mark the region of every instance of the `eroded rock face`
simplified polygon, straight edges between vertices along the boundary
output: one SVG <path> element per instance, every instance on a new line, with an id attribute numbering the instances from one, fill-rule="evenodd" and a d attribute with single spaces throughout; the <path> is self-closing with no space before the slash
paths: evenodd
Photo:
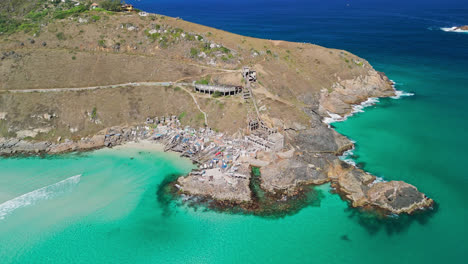
<path id="1" fill-rule="evenodd" d="M 433 201 L 420 192 L 413 185 L 400 181 L 381 182 L 375 183 L 376 177 L 341 161 L 336 161 L 330 168 L 328 175 L 337 191 L 350 201 L 353 207 L 372 206 L 394 214 L 406 213 L 410 214 L 417 210 L 427 208 L 433 206 Z"/>
<path id="2" fill-rule="evenodd" d="M 84 139 L 76 142 L 70 141 L 64 142 L 66 143 L 56 144 L 52 145 L 48 151 L 50 154 L 60 153 L 78 150 L 84 150 L 95 149 L 104 147 L 104 143 L 105 137 L 104 135 L 96 135 L 91 138 L 88 139 Z"/>
<path id="3" fill-rule="evenodd" d="M 39 153 L 47 151 L 51 143 L 47 142 L 30 142 L 23 140 L 12 138 L 14 139 L 8 139 L 0 138 L 0 155 L 9 155 L 19 153 Z"/>
<path id="4" fill-rule="evenodd" d="M 351 202 L 353 207 L 359 207 L 368 204 L 366 193 L 370 187 L 369 185 L 376 179 L 376 177 L 365 172 L 341 161 L 336 159 L 328 172 L 328 176 L 332 181 L 332 186 L 336 188 L 338 192 L 345 196 L 345 198 Z"/>
<path id="5" fill-rule="evenodd" d="M 423 193 L 419 192 L 415 186 L 401 181 L 392 181 L 388 182 L 381 182 L 372 185 L 367 192 L 368 199 L 371 204 L 387 210 L 397 214 L 404 213 L 411 213 L 418 209 L 432 206 L 433 200 L 426 197 Z"/>
<path id="6" fill-rule="evenodd" d="M 205 174 L 190 174 L 185 177 L 179 177 L 177 181 L 178 186 L 183 193 L 194 195 L 207 196 L 220 201 L 226 201 L 247 202 L 251 201 L 251 191 L 249 186 L 250 180 L 250 174 L 246 173 L 243 177 L 232 177 L 222 173 L 219 168 L 207 170 Z"/>
<path id="7" fill-rule="evenodd" d="M 104 147 L 105 139 L 105 135 L 96 135 L 90 138 L 85 138 L 76 142 L 69 140 L 63 143 L 54 144 L 50 142 L 42 141 L 44 142 L 35 142 L 24 140 L 17 138 L 8 139 L 4 138 L 0 138 L 0 155 L 25 154 L 32 154 L 45 153 L 54 154 L 67 152 L 79 150 L 87 150 L 96 149 Z"/>
<path id="8" fill-rule="evenodd" d="M 340 80 L 333 85 L 331 94 L 328 90 L 323 90 L 320 96 L 320 101 L 319 111 L 322 116 L 328 116 L 328 113 L 333 113 L 342 116 L 349 114 L 352 110 L 352 105 L 361 103 L 371 97 L 384 97 L 393 96 L 395 92 L 388 78 L 383 74 L 371 69 L 366 76 L 359 76 L 353 79 L 345 80 Z"/>
<path id="9" fill-rule="evenodd" d="M 292 195 L 300 184 L 313 184 L 318 185 L 330 181 L 322 168 L 327 166 L 327 160 L 320 158 L 315 158 L 313 163 L 309 163 L 296 156 L 290 159 L 280 159 L 260 169 L 261 173 L 261 187 L 269 192 L 284 191 L 291 195 Z"/>
<path id="10" fill-rule="evenodd" d="M 315 126 L 314 128 L 301 131 L 294 136 L 292 143 L 297 147 L 299 151 L 303 151 L 309 153 L 333 153 L 337 155 L 341 154 L 344 151 L 353 147 L 353 145 L 351 141 L 342 135 L 339 134 L 333 130 L 322 124 L 319 126 Z"/>

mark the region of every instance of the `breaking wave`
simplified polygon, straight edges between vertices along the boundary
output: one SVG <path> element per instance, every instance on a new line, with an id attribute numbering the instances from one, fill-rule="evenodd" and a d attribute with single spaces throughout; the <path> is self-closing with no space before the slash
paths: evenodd
<path id="1" fill-rule="evenodd" d="M 344 152 L 339 158 L 341 160 L 353 166 L 356 166 L 356 162 L 352 159 L 353 154 L 354 156 L 354 152 L 355 148 L 354 145 L 356 142 L 351 140 L 351 141 L 353 144 L 353 148 Z"/>
<path id="2" fill-rule="evenodd" d="M 22 195 L 0 204 L 0 220 L 2 220 L 8 215 L 17 209 L 35 204 L 37 202 L 43 200 L 47 200 L 53 198 L 70 191 L 72 189 L 79 183 L 81 179 L 81 175 L 76 175 L 61 181 L 54 184 L 43 187 Z"/>
<path id="3" fill-rule="evenodd" d="M 400 99 L 401 97 L 408 96 L 414 96 L 414 93 L 407 92 L 399 90 L 395 90 L 396 95 L 391 97 L 393 99 Z"/>
<path id="4" fill-rule="evenodd" d="M 370 97 L 365 101 L 359 104 L 353 105 L 352 108 L 352 112 L 349 114 L 344 116 L 340 116 L 340 115 L 328 112 L 329 117 L 325 117 L 322 121 L 330 126 L 331 123 L 337 122 L 341 122 L 347 120 L 348 117 L 352 116 L 356 113 L 364 112 L 364 108 L 374 105 L 379 102 L 379 98 L 375 97 Z M 396 84 L 395 82 L 391 80 L 392 86 L 395 92 L 395 96 L 391 96 L 390 98 L 395 99 L 399 99 L 402 97 L 410 96 L 414 96 L 414 93 L 407 92 L 399 90 L 396 89 Z"/>
<path id="5" fill-rule="evenodd" d="M 364 112 L 364 108 L 374 105 L 379 102 L 379 99 L 375 97 L 373 97 L 369 98 L 360 104 L 357 104 L 352 106 L 352 110 L 350 114 L 344 116 L 340 116 L 340 115 L 328 112 L 329 117 L 324 117 L 323 122 L 329 125 L 330 124 L 336 122 L 341 122 L 347 120 L 347 118 L 355 114 L 355 113 Z"/>

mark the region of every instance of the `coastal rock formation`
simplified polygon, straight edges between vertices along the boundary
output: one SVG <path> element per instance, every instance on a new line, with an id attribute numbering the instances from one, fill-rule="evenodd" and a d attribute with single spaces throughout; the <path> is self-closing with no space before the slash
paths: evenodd
<path id="1" fill-rule="evenodd" d="M 328 175 L 332 181 L 332 186 L 343 196 L 350 201 L 353 207 L 363 207 L 368 206 L 377 208 L 390 213 L 398 214 L 405 213 L 410 214 L 418 210 L 431 207 L 433 204 L 433 200 L 428 198 L 422 193 L 418 191 L 416 187 L 407 183 L 400 181 L 376 182 L 376 177 L 341 161 L 337 160 L 328 172 Z"/>
<path id="2" fill-rule="evenodd" d="M 320 125 L 316 125 L 312 128 L 298 132 L 293 134 L 289 132 L 292 138 L 291 143 L 293 145 L 300 151 L 304 153 L 309 156 L 319 153 L 330 153 L 336 155 L 341 155 L 345 151 L 353 147 L 353 143 L 349 139 L 333 130 L 322 123 L 318 124 Z"/>
<path id="3" fill-rule="evenodd" d="M 81 150 L 96 149 L 104 147 L 104 143 L 105 137 L 104 135 L 96 135 L 92 137 L 80 140 L 80 141 L 75 142 L 71 141 L 67 141 L 64 143 L 60 144 L 52 145 L 48 152 L 52 154 L 59 153 L 68 152 L 70 151 Z"/>
<path id="4" fill-rule="evenodd" d="M 99 134 L 89 138 L 83 138 L 77 141 L 68 140 L 68 139 L 64 142 L 55 144 L 48 141 L 35 142 L 21 139 L 19 138 L 0 138 L 0 156 L 7 156 L 15 154 L 24 154 L 26 155 L 44 153 L 51 154 L 55 154 L 68 152 L 75 151 L 82 151 L 96 149 L 104 147 L 105 142 L 106 138 L 103 134 Z"/>
<path id="5" fill-rule="evenodd" d="M 221 172 L 219 168 L 206 170 L 206 174 L 196 173 L 192 173 L 185 177 L 179 177 L 177 181 L 177 185 L 182 193 L 207 197 L 221 201 L 242 202 L 247 202 L 251 201 L 251 191 L 249 186 L 250 180 L 250 173 L 246 172 L 242 176 L 236 177 L 231 177 Z M 248 167 L 244 167 L 244 171 L 248 170 Z"/>
<path id="6" fill-rule="evenodd" d="M 386 97 L 395 95 L 395 92 L 389 79 L 384 74 L 371 69 L 363 76 L 358 76 L 352 79 L 340 80 L 332 85 L 332 93 L 327 90 L 322 90 L 320 97 L 320 102 L 319 111 L 322 116 L 328 116 L 328 113 L 338 114 L 338 115 L 343 116 L 352 112 L 352 105 L 360 103 L 372 97 Z"/>
<path id="7" fill-rule="evenodd" d="M 427 197 L 422 193 L 418 191 L 416 187 L 407 183 L 400 181 L 391 181 L 389 182 L 382 182 L 373 184 L 367 192 L 367 196 L 371 204 L 396 214 L 405 213 L 411 213 L 422 208 L 427 208 L 433 206 L 433 200 Z"/>
<path id="8" fill-rule="evenodd" d="M 297 190 L 298 186 L 311 184 L 318 185 L 330 181 L 322 168 L 327 167 L 327 159 L 319 158 L 314 159 L 314 163 L 309 163 L 296 156 L 290 159 L 281 159 L 272 163 L 268 166 L 263 167 L 260 169 L 261 173 L 261 186 L 263 189 L 273 193 L 279 191 L 287 193 L 289 195 L 293 195 Z"/>
<path id="9" fill-rule="evenodd" d="M 8 139 L 4 138 L 0 138 L 0 156 L 4 155 L 8 155 L 20 153 L 37 153 L 46 152 L 52 143 L 47 142 L 31 142 L 14 138 Z"/>
<path id="10" fill-rule="evenodd" d="M 332 181 L 332 186 L 341 194 L 348 200 L 350 201 L 353 207 L 359 207 L 368 204 L 366 194 L 370 187 L 370 184 L 375 181 L 376 177 L 365 172 L 337 159 L 330 168 L 328 172 L 328 176 Z"/>

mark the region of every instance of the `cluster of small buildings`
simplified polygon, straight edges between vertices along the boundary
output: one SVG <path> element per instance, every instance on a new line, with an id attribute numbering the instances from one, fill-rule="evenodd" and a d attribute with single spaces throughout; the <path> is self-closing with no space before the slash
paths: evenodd
<path id="1" fill-rule="evenodd" d="M 203 128 L 195 129 L 188 126 L 181 127 L 180 122 L 176 116 L 164 116 L 162 117 L 148 117 L 146 121 L 146 126 L 141 127 L 137 127 L 134 131 L 130 131 L 127 136 L 158 141 L 162 143 L 165 147 L 165 151 L 173 151 L 181 153 L 182 156 L 187 157 L 198 164 L 201 170 L 218 168 L 222 173 L 232 174 L 236 177 L 241 177 L 237 172 L 238 168 L 244 163 L 250 160 L 254 160 L 258 151 L 279 151 L 283 149 L 284 139 L 280 133 L 271 134 L 265 144 L 263 140 L 256 140 L 257 137 L 253 135 L 237 138 L 233 138 L 223 133 L 213 131 L 209 128 Z"/>
<path id="2" fill-rule="evenodd" d="M 130 12 L 134 11 L 134 9 L 133 5 L 129 4 L 124 4 L 121 6 L 121 10 L 124 11 Z M 93 9 L 100 8 L 100 5 L 97 3 L 95 2 L 91 4 L 90 8 Z M 63 3 L 66 0 L 62 0 Z"/>

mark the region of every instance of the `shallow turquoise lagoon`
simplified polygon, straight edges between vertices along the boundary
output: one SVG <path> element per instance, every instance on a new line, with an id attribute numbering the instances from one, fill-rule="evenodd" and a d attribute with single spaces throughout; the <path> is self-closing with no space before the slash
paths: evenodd
<path id="1" fill-rule="evenodd" d="M 171 154 L 131 149 L 101 150 L 85 154 L 72 154 L 50 158 L 28 158 L 0 159 L 0 217 L 0 263 L 256 263 L 260 262 L 281 263 L 327 262 L 332 263 L 392 263 L 403 258 L 405 263 L 420 263 L 446 259 L 449 249 L 454 257 L 463 257 L 463 239 L 459 239 L 460 231 L 448 232 L 447 227 L 462 226 L 464 214 L 447 215 L 447 211 L 462 205 L 456 204 L 443 206 L 435 216 L 412 221 L 401 219 L 392 224 L 376 223 L 359 218 L 338 195 L 330 194 L 328 184 L 317 188 L 324 196 L 317 204 L 305 208 L 295 215 L 277 219 L 267 219 L 254 216 L 226 214 L 188 208 L 168 203 L 157 194 L 158 187 L 166 179 L 188 172 L 193 166 L 190 162 Z M 434 179 L 429 178 L 421 188 L 428 184 L 442 184 Z"/>

